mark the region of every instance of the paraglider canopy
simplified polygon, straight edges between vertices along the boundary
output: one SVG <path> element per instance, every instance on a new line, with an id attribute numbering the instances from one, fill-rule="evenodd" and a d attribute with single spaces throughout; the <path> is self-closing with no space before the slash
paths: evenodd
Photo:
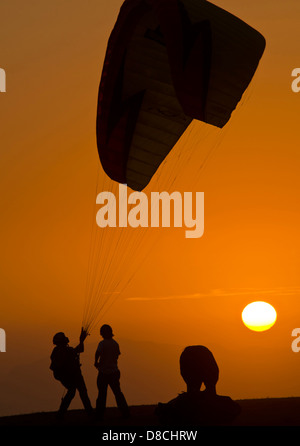
<path id="1" fill-rule="evenodd" d="M 265 40 L 262 35 L 237 17 L 204 0 L 125 0 L 108 43 L 99 91 L 97 121 L 97 141 L 100 160 L 105 171 L 111 179 L 123 183 L 136 190 L 143 190 L 159 166 L 192 121 L 196 119 L 221 128 L 227 123 L 253 76 L 265 47 Z"/>
<path id="2" fill-rule="evenodd" d="M 265 47 L 265 41 L 262 35 L 238 18 L 205 0 L 125 0 L 109 39 L 99 88 L 97 118 L 97 143 L 100 160 L 106 175 L 102 175 L 102 187 L 105 212 L 109 213 L 109 193 L 117 194 L 117 189 L 125 191 L 119 197 L 119 204 L 112 200 L 113 214 L 124 217 L 121 202 L 127 202 L 127 187 L 140 191 L 145 188 L 156 171 L 188 127 L 190 127 L 168 166 L 162 166 L 163 175 L 166 184 L 159 183 L 160 190 L 169 191 L 173 173 L 177 174 L 185 167 L 184 160 L 190 160 L 193 150 L 207 151 L 199 143 L 191 144 L 188 136 L 197 125 L 199 138 L 203 143 L 205 134 L 214 129 L 209 127 L 221 128 L 227 123 L 253 77 Z M 89 334 L 128 285 L 153 246 L 146 236 L 148 225 L 132 225 L 141 228 L 134 234 L 126 223 L 106 230 L 106 225 L 99 225 L 101 230 L 95 229 L 96 206 L 92 224 L 91 244 L 86 287 L 86 299 L 82 325 Z M 211 153 L 211 149 L 199 162 L 197 173 L 202 169 Z M 130 205 L 142 202 L 140 194 L 136 194 Z M 144 249 L 142 244 L 146 239 L 148 246 Z M 157 199 L 157 209 L 161 205 Z"/>

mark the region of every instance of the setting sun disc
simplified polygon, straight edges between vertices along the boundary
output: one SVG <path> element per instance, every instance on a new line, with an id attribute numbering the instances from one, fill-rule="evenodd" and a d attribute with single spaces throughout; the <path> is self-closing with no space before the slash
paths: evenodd
<path id="1" fill-rule="evenodd" d="M 276 311 L 273 306 L 266 302 L 261 301 L 257 301 L 249 304 L 245 307 L 242 313 L 242 319 L 245 326 L 251 330 L 256 331 L 265 331 L 271 328 L 275 324 L 277 317 Z"/>

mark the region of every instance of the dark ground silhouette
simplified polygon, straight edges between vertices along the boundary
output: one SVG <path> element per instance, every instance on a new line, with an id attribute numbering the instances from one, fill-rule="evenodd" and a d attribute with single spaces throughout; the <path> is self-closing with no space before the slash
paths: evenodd
<path id="1" fill-rule="evenodd" d="M 0 417 L 0 426 L 55 426 L 59 425 L 68 426 L 87 426 L 94 425 L 106 427 L 115 426 L 161 426 L 155 414 L 155 405 L 130 406 L 131 415 L 129 419 L 121 419 L 119 411 L 116 407 L 112 407 L 107 408 L 105 416 L 101 422 L 91 421 L 83 410 L 69 410 L 62 422 L 57 421 L 55 412 L 46 412 L 21 415 L 17 415 L 6 417 Z M 289 398 L 275 398 L 255 399 L 235 400 L 241 406 L 241 413 L 234 420 L 230 426 L 300 426 L 300 397 L 291 397 Z"/>

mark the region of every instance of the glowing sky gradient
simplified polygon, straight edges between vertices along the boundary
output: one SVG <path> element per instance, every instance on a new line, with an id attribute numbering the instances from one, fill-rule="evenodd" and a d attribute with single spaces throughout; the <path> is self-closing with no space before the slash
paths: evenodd
<path id="1" fill-rule="evenodd" d="M 237 398 L 284 396 L 300 396 L 300 358 L 291 349 L 291 331 L 300 325 L 300 279 L 299 272 L 300 182 L 299 119 L 300 95 L 291 91 L 291 71 L 299 65 L 300 4 L 293 0 L 282 2 L 250 0 L 221 0 L 214 3 L 240 17 L 263 34 L 267 42 L 266 50 L 253 81 L 223 132 L 195 121 L 146 190 L 158 190 L 174 181 L 171 190 L 205 192 L 205 232 L 201 239 L 187 240 L 180 229 L 150 230 L 136 251 L 131 251 L 128 243 L 128 261 L 121 272 L 123 282 L 134 269 L 136 275 L 106 315 L 105 322 L 112 324 L 123 353 L 120 364 L 124 375 L 123 386 L 130 404 L 166 401 L 185 388 L 179 376 L 178 363 L 180 349 L 190 344 L 203 344 L 212 350 L 220 368 L 218 392 Z M 55 410 L 61 390 L 48 371 L 52 335 L 58 331 L 65 331 L 74 345 L 79 334 L 84 301 L 91 229 L 95 216 L 94 209 L 95 187 L 99 162 L 96 147 L 95 122 L 98 88 L 107 40 L 122 2 L 118 0 L 64 1 L 13 0 L 0 5 L 0 67 L 6 70 L 8 92 L 0 94 L 1 274 L 1 326 L 7 333 L 7 353 L 0 353 L 0 390 L 4 392 L 0 408 L 1 414 L 40 410 Z M 279 319 L 272 329 L 258 334 L 250 331 L 243 324 L 240 316 L 244 307 L 254 300 L 265 300 L 275 307 Z M 82 358 L 89 388 L 94 392 L 93 347 L 98 341 L 97 329 L 87 340 L 87 351 Z M 188 153 L 178 165 L 178 153 Z M 23 390 L 17 393 L 13 383 L 17 381 Z M 144 376 L 149 383 L 147 391 L 144 381 L 136 376 Z M 26 369 L 26 386 L 20 375 Z M 32 364 L 38 364 L 39 380 Z"/>

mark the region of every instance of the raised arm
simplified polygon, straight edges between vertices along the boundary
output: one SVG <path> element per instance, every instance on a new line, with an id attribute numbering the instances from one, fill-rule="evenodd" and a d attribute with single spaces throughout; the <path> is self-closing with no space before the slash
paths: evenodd
<path id="1" fill-rule="evenodd" d="M 88 334 L 82 327 L 81 331 L 80 338 L 79 337 L 80 343 L 73 349 L 78 353 L 82 353 L 84 350 L 84 342 Z"/>

